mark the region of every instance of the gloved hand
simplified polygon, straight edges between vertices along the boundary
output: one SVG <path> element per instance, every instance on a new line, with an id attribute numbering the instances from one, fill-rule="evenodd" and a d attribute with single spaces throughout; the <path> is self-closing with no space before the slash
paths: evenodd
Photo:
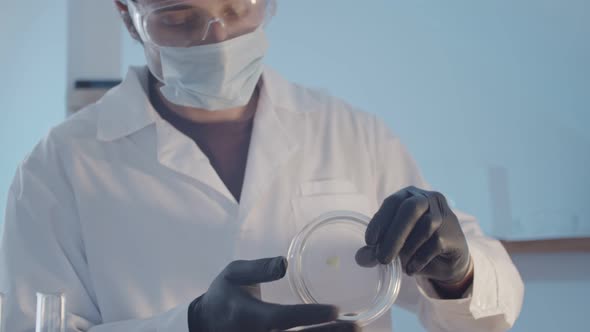
<path id="1" fill-rule="evenodd" d="M 385 199 L 381 207 L 371 220 L 365 234 L 366 247 L 360 249 L 357 253 L 357 262 L 361 265 L 371 265 L 371 257 L 386 265 L 399 255 L 404 272 L 409 275 L 419 275 L 434 281 L 439 285 L 452 285 L 463 282 L 472 271 L 471 259 L 466 240 L 456 216 L 450 209 L 444 196 L 438 192 L 426 191 L 411 186 L 396 193 Z"/>
<path id="2" fill-rule="evenodd" d="M 287 260 L 283 257 L 278 257 L 251 261 L 235 261 L 229 264 L 213 282 L 206 293 L 193 301 L 189 307 L 189 332 L 232 332 L 236 331 L 265 332 L 286 330 L 295 327 L 307 326 L 331 322 L 338 318 L 338 309 L 332 306 L 324 305 L 282 305 L 266 303 L 256 297 L 257 284 L 281 279 L 285 275 L 287 267 Z M 339 332 L 358 331 L 357 327 L 350 323 L 335 322 L 317 327 L 312 327 L 302 330 L 312 332 Z"/>

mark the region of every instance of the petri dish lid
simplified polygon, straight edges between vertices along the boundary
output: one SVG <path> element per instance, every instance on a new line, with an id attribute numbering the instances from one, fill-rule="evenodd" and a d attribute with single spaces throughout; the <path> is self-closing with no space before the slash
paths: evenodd
<path id="1" fill-rule="evenodd" d="M 371 218 L 357 212 L 349 211 L 333 211 L 322 215 L 307 225 L 293 238 L 288 253 L 289 268 L 288 277 L 291 288 L 303 303 L 312 304 L 316 303 L 336 305 L 340 310 L 339 320 L 355 322 L 361 326 L 366 326 L 377 319 L 391 308 L 398 294 L 401 281 L 401 265 L 398 258 L 388 265 L 378 265 L 369 268 L 360 266 L 356 263 L 355 256 L 358 249 L 365 246 L 365 230 Z"/>

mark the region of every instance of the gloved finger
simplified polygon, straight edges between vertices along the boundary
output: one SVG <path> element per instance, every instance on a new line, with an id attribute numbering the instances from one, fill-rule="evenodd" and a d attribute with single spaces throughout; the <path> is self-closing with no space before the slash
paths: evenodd
<path id="1" fill-rule="evenodd" d="M 433 207 L 431 207 L 429 212 L 427 212 L 420 218 L 411 232 L 401 250 L 400 255 L 401 262 L 404 269 L 407 269 L 407 264 L 411 258 L 415 255 L 416 251 L 429 239 L 434 235 L 437 230 L 442 226 L 442 219 L 439 213 L 431 213 Z"/>
<path id="2" fill-rule="evenodd" d="M 379 242 L 377 246 L 376 255 L 380 263 L 387 264 L 391 262 L 394 258 L 398 256 L 406 241 L 406 240 L 418 221 L 428 209 L 428 199 L 423 196 L 412 196 L 404 201 L 398 210 L 393 220 L 389 225 L 383 238 Z"/>
<path id="3" fill-rule="evenodd" d="M 425 269 L 431 261 L 437 257 L 443 252 L 443 248 L 441 244 L 439 236 L 435 233 L 432 237 L 425 242 L 416 252 L 413 257 L 411 257 L 406 267 L 406 273 L 410 276 L 421 271 Z"/>
<path id="4" fill-rule="evenodd" d="M 333 323 L 326 324 L 319 326 L 306 328 L 299 331 L 312 332 L 361 332 L 361 328 L 357 325 L 353 323 L 349 322 L 337 322 Z"/>
<path id="5" fill-rule="evenodd" d="M 355 260 L 358 265 L 362 267 L 368 268 L 372 268 L 376 266 L 379 262 L 377 260 L 375 253 L 375 247 L 373 246 L 365 246 L 359 249 L 358 249 L 355 255 Z"/>
<path id="6" fill-rule="evenodd" d="M 267 326 L 271 329 L 285 330 L 297 327 L 321 324 L 331 322 L 337 319 L 338 315 L 338 308 L 328 305 L 312 304 L 290 305 L 283 305 L 267 303 L 261 303 L 259 308 L 261 316 L 264 317 Z"/>
<path id="7" fill-rule="evenodd" d="M 388 226 L 394 218 L 398 209 L 404 201 L 412 195 L 407 189 L 403 189 L 386 198 L 379 209 L 372 218 L 365 233 L 365 241 L 367 245 L 372 246 L 376 245 L 383 236 Z"/>
<path id="8" fill-rule="evenodd" d="M 267 282 L 275 281 L 283 278 L 286 272 L 288 263 L 285 257 L 280 256 L 278 257 L 247 261 L 248 260 L 235 261 L 229 264 L 224 270 L 223 275 L 226 280 L 237 285 L 250 285 Z"/>

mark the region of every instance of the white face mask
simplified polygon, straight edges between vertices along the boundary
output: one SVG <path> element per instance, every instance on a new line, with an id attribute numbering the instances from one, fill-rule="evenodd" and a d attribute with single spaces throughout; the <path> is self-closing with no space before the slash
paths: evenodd
<path id="1" fill-rule="evenodd" d="M 163 87 L 161 91 L 165 98 L 171 102 L 178 105 L 216 111 L 245 106 L 249 101 L 264 69 L 262 61 L 268 48 L 268 42 L 262 26 L 253 32 L 224 42 L 186 48 L 168 47 L 159 47 L 161 62 Z"/>

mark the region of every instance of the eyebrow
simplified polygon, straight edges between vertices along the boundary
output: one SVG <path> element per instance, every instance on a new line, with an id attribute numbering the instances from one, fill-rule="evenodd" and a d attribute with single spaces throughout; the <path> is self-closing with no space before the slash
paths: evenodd
<path id="1" fill-rule="evenodd" d="M 162 8 L 157 10 L 159 12 L 164 12 L 182 10 L 192 9 L 195 8 L 187 4 L 177 4 L 171 6 Z"/>
<path id="2" fill-rule="evenodd" d="M 184 10 L 188 9 L 197 8 L 189 3 L 185 2 L 175 3 L 168 0 L 146 0 L 142 1 L 145 5 L 156 5 L 161 2 L 164 5 L 168 4 L 171 6 L 166 6 L 163 8 L 157 10 L 163 12 L 169 11 L 176 10 Z M 222 6 L 230 4 L 233 4 L 246 1 L 246 0 L 215 0 L 218 4 Z M 248 0 L 247 1 L 252 1 Z"/>
<path id="3" fill-rule="evenodd" d="M 147 5 L 157 4 L 162 3 L 166 3 L 171 1 L 168 0 L 142 0 L 144 1 L 138 0 L 132 0 L 130 1 L 140 2 Z"/>

